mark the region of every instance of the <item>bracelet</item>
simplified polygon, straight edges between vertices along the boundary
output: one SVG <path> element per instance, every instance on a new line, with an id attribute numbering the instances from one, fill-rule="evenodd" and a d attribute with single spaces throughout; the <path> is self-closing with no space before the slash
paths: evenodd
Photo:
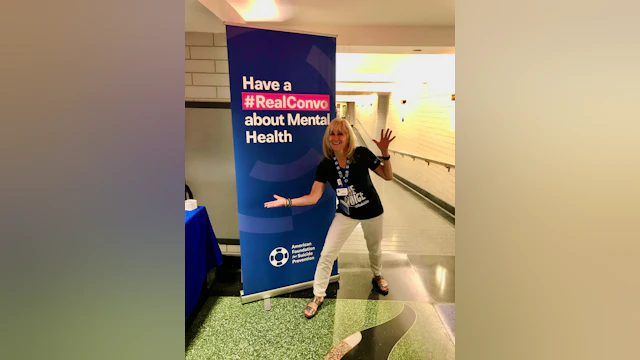
<path id="1" fill-rule="evenodd" d="M 390 155 L 385 157 L 379 157 L 383 160 L 389 160 L 390 159 Z"/>
<path id="2" fill-rule="evenodd" d="M 289 197 L 288 199 L 287 197 L 285 206 L 288 207 L 292 207 L 292 201 Z"/>

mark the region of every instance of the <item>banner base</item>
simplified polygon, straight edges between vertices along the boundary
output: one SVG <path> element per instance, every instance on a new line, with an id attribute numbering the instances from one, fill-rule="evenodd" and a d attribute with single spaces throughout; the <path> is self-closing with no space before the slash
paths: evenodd
<path id="1" fill-rule="evenodd" d="M 273 297 L 280 295 L 289 293 L 301 290 L 305 290 L 313 287 L 313 281 L 310 281 L 302 283 L 296 284 L 280 288 L 270 290 L 245 296 L 243 291 L 240 292 L 241 298 L 241 302 L 243 305 L 252 302 Z M 330 276 L 329 283 L 333 283 L 339 281 L 340 275 Z"/>

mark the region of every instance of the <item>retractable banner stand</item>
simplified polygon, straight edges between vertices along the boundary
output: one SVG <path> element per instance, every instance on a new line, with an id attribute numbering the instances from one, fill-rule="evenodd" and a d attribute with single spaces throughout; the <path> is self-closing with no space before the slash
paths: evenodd
<path id="1" fill-rule="evenodd" d="M 226 24 L 228 52 L 239 224 L 243 287 L 242 302 L 246 303 L 310 287 L 329 226 L 335 214 L 336 205 L 334 192 L 329 185 L 316 205 L 304 207 L 264 208 L 264 203 L 274 200 L 274 194 L 287 198 L 295 198 L 309 194 L 314 181 L 316 169 L 323 156 L 322 145 L 323 136 L 329 123 L 335 116 L 335 74 L 336 40 L 334 36 L 323 36 L 264 29 Z M 338 280 L 337 260 L 333 267 L 331 281 Z"/>

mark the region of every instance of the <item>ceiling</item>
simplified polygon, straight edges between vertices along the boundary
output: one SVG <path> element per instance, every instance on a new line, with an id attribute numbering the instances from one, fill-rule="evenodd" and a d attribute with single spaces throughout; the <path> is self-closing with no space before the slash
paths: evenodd
<path id="1" fill-rule="evenodd" d="M 241 14 L 246 21 L 257 22 L 275 22 L 281 25 L 319 25 L 364 26 L 453 26 L 455 19 L 455 6 L 453 0 L 347 0 L 227 0 L 227 2 Z"/>
<path id="2" fill-rule="evenodd" d="M 337 35 L 338 51 L 348 53 L 376 53 L 403 54 L 416 53 L 416 49 L 425 54 L 453 54 L 455 43 L 455 11 L 454 0 L 258 0 L 185 0 L 185 32 L 215 32 L 220 33 L 225 31 L 224 22 L 249 24 L 255 26 L 325 34 Z"/>
<path id="3" fill-rule="evenodd" d="M 363 54 L 337 53 L 336 58 L 336 78 L 338 82 L 383 83 L 408 82 L 414 83 L 435 82 L 449 82 L 455 79 L 455 55 L 441 55 L 375 54 Z"/>

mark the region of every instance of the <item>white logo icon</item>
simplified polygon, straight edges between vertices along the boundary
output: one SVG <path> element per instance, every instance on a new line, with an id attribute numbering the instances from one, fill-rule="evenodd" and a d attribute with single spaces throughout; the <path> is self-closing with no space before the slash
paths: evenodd
<path id="1" fill-rule="evenodd" d="M 278 247 L 273 250 L 270 255 L 270 263 L 275 267 L 280 267 L 284 265 L 288 262 L 289 258 L 289 251 L 282 247 Z"/>

